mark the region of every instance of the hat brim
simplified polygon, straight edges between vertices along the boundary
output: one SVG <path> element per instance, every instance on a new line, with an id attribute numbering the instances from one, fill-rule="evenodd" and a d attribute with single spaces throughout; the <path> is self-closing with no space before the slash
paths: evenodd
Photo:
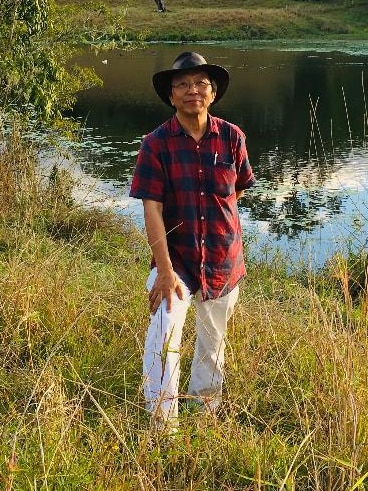
<path id="1" fill-rule="evenodd" d="M 156 92 L 163 102 L 172 108 L 172 105 L 170 100 L 171 90 L 172 77 L 186 71 L 204 71 L 208 74 L 209 78 L 215 80 L 217 85 L 216 95 L 212 105 L 218 102 L 222 98 L 226 91 L 229 83 L 229 74 L 227 70 L 219 65 L 207 64 L 203 64 L 191 68 L 173 69 L 161 71 L 153 75 L 152 80 Z"/>

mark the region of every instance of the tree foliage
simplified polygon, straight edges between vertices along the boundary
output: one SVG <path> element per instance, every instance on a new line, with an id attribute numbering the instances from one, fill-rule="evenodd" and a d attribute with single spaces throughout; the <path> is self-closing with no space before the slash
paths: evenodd
<path id="1" fill-rule="evenodd" d="M 64 43 L 58 41 L 54 34 L 54 5 L 53 0 L 0 0 L 0 104 L 11 103 L 21 110 L 25 110 L 28 105 L 32 105 L 42 119 L 51 120 L 59 117 L 62 111 L 72 107 L 77 91 L 95 84 L 98 80 L 91 70 L 74 67 L 67 69 L 67 62 L 71 54 L 70 48 Z"/>

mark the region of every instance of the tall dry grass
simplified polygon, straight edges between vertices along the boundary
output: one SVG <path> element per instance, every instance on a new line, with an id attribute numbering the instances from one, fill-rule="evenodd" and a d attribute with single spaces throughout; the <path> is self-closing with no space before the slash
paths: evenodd
<path id="1" fill-rule="evenodd" d="M 365 489 L 368 474 L 367 343 L 366 290 L 353 297 L 346 279 L 350 265 L 336 260 L 322 278 L 309 272 L 291 277 L 285 273 L 286 268 L 261 262 L 249 264 L 249 276 L 242 286 L 241 298 L 229 327 L 224 404 L 217 418 L 182 411 L 178 436 L 172 442 L 151 433 L 141 394 L 141 355 L 148 315 L 144 285 L 148 266 L 149 249 L 140 233 L 128 222 L 103 211 L 82 209 L 71 199 L 72 180 L 57 169 L 46 177 L 39 174 L 36 151 L 23 143 L 20 132 L 15 128 L 10 138 L 3 138 L 0 156 L 0 430 L 1 485 L 6 491 L 47 490 L 155 490 L 159 491 L 192 490 L 287 490 L 340 491 Z M 193 344 L 194 317 L 190 311 L 182 349 L 182 393 L 186 387 Z"/>

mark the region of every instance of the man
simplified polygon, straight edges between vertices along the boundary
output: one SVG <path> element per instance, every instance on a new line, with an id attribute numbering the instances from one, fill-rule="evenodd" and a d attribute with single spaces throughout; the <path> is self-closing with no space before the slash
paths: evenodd
<path id="1" fill-rule="evenodd" d="M 166 12 L 166 8 L 164 3 L 163 0 L 155 0 L 155 2 L 157 6 L 158 12 L 162 13 L 165 12 Z"/>
<path id="2" fill-rule="evenodd" d="M 188 308 L 193 299 L 196 307 L 196 341 L 187 398 L 204 411 L 214 411 L 221 402 L 226 327 L 238 297 L 238 282 L 245 274 L 242 246 L 242 236 L 236 201 L 255 181 L 248 159 L 244 134 L 237 126 L 208 114 L 209 107 L 220 100 L 228 87 L 229 75 L 225 67 L 209 64 L 199 53 L 185 52 L 177 57 L 171 69 L 158 72 L 153 77 L 154 88 L 163 102 L 175 109 L 175 115 L 144 138 L 139 153 L 131 187 L 130 196 L 143 200 L 146 231 L 153 255 L 151 272 L 147 281 L 151 318 L 146 338 L 143 365 L 145 400 L 155 425 L 174 432 L 178 422 L 178 395 L 181 335 Z"/>

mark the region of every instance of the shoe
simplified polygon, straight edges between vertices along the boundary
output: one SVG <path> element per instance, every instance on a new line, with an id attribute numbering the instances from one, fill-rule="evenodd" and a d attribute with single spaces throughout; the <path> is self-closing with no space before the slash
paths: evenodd
<path id="1" fill-rule="evenodd" d="M 188 397 L 182 402 L 181 406 L 185 409 L 184 410 L 191 414 L 206 414 L 215 416 L 219 409 L 220 403 L 216 400 L 207 400 L 203 398 L 200 399 L 192 397 Z"/>

